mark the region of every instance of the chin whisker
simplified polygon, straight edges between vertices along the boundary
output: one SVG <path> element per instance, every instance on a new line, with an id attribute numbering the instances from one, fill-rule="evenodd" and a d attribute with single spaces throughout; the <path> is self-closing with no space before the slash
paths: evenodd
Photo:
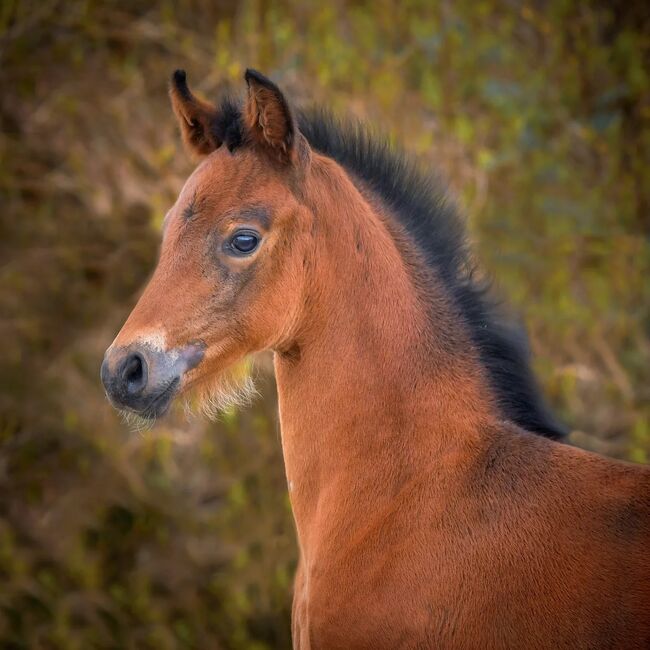
<path id="1" fill-rule="evenodd" d="M 133 432 L 143 435 L 147 431 L 151 429 L 155 423 L 155 418 L 150 416 L 144 416 L 128 411 L 119 411 L 119 415 L 128 428 Z"/>
<path id="2" fill-rule="evenodd" d="M 201 387 L 194 396 L 186 399 L 184 403 L 185 414 L 189 417 L 197 412 L 210 420 L 218 420 L 224 412 L 237 408 L 248 407 L 259 394 L 255 386 L 255 382 L 248 367 L 239 367 L 218 377 L 209 384 Z"/>

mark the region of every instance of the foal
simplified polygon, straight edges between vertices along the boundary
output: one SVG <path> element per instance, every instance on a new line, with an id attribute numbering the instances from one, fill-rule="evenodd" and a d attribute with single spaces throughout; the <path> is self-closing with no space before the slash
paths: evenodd
<path id="1" fill-rule="evenodd" d="M 202 159 L 166 218 L 159 262 L 151 281 L 105 357 L 101 378 L 114 405 L 151 418 L 164 414 L 174 396 L 197 388 L 209 393 L 227 368 L 249 353 L 274 350 L 285 466 L 300 552 L 293 607 L 293 646 L 305 649 L 464 648 L 650 648 L 650 469 L 614 461 L 556 442 L 564 434 L 543 406 L 518 335 L 502 322 L 470 272 L 462 225 L 440 194 L 414 167 L 355 127 L 343 127 L 323 114 L 295 115 L 278 87 L 258 73 L 249 69 L 245 103 L 208 104 L 191 94 L 182 71 L 174 73 L 170 98 L 187 146 Z"/>

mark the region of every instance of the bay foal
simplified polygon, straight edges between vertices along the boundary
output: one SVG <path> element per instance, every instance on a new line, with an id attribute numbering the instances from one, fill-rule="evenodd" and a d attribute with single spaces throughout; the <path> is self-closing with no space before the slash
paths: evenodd
<path id="1" fill-rule="evenodd" d="M 323 114 L 295 115 L 279 88 L 257 72 L 247 71 L 247 100 L 212 105 L 193 96 L 181 71 L 174 74 L 170 97 L 186 144 L 202 159 L 166 218 L 159 264 L 141 299 L 106 354 L 101 377 L 114 405 L 152 418 L 163 414 L 174 396 L 198 388 L 209 394 L 226 368 L 249 353 L 274 350 L 284 457 L 300 552 L 293 607 L 293 636 L 296 649 L 464 648 L 650 648 L 650 472 L 647 468 L 610 460 L 555 441 L 564 433 L 542 405 L 518 334 L 503 323 L 470 272 L 462 225 L 440 194 L 411 164 L 355 127 L 344 127 Z"/>

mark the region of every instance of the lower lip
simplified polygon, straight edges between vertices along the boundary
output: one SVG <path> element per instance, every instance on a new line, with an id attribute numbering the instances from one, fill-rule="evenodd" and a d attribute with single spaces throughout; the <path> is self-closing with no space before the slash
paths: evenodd
<path id="1" fill-rule="evenodd" d="M 141 415 L 147 416 L 160 417 L 166 412 L 170 405 L 174 394 L 180 382 L 180 378 L 176 377 L 161 394 L 154 398 L 146 408 L 142 411 Z"/>

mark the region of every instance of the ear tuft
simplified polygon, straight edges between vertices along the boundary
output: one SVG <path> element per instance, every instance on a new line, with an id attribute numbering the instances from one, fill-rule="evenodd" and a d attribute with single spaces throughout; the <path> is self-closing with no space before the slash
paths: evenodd
<path id="1" fill-rule="evenodd" d="M 291 161 L 294 156 L 294 146 L 296 138 L 296 129 L 292 113 L 282 92 L 272 81 L 257 71 L 249 68 L 245 73 L 245 77 L 248 87 L 248 98 L 246 103 L 245 118 L 248 135 L 251 140 L 281 162 L 286 163 Z"/>
<path id="2" fill-rule="evenodd" d="M 282 94 L 277 85 L 273 83 L 270 79 L 258 71 L 252 68 L 247 68 L 244 77 L 246 82 L 249 86 L 254 83 L 273 89 L 281 95 Z"/>
<path id="3" fill-rule="evenodd" d="M 176 89 L 181 97 L 182 97 L 190 101 L 191 97 L 191 93 L 187 85 L 187 81 L 186 74 L 185 70 L 181 69 L 174 70 L 172 77 L 172 84 Z"/>
<path id="4" fill-rule="evenodd" d="M 185 71 L 179 69 L 174 72 L 171 79 L 170 96 L 173 109 L 177 117 L 184 141 L 192 153 L 199 156 L 205 156 L 220 147 L 223 141 L 218 137 L 215 127 L 217 116 L 217 110 L 215 106 L 196 97 L 189 89 Z"/>

